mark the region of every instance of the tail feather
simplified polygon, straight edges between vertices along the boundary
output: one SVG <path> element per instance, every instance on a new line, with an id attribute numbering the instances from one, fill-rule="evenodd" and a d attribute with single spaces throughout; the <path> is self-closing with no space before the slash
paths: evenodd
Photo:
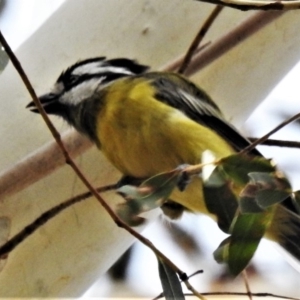
<path id="1" fill-rule="evenodd" d="M 268 231 L 268 236 L 270 239 L 275 241 L 282 247 L 290 254 L 300 263 L 300 215 L 283 205 L 279 205 L 276 210 L 272 223 Z"/>

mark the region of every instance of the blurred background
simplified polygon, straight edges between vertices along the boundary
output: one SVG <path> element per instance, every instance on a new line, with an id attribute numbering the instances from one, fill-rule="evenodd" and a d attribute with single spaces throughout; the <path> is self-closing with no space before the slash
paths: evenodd
<path id="1" fill-rule="evenodd" d="M 160 218 L 147 227 L 143 233 L 161 250 L 171 258 L 182 269 L 189 274 L 201 269 L 205 272 L 192 278 L 191 283 L 201 291 L 245 291 L 242 280 L 238 278 L 233 281 L 226 277 L 223 267 L 217 264 L 211 254 L 225 237 L 215 223 L 206 217 L 187 214 L 178 223 L 170 222 Z M 150 250 L 141 245 L 136 243 L 115 267 L 102 277 L 87 291 L 83 297 L 153 297 L 161 292 L 156 259 Z M 282 252 L 271 243 L 263 240 L 249 269 L 250 288 L 252 292 L 270 292 L 288 296 L 300 297 L 299 274 L 283 257 Z M 299 83 L 300 73 L 300 65 L 298 63 L 255 111 L 241 129 L 248 137 L 259 137 L 266 133 L 279 123 L 300 111 L 300 87 Z M 11 47 L 15 50 L 57 9 L 65 0 L 11 0 L 7 1 L 1 0 L 0 5 L 0 27 Z M 298 172 L 300 166 L 299 149 L 291 149 L 275 147 L 259 146 L 260 151 L 267 157 L 273 158 L 287 174 L 293 185 L 294 190 L 300 189 L 300 184 Z M 272 138 L 288 140 L 299 140 L 300 124 L 295 122 L 274 135 Z M 6 55 L 2 51 L 0 62 L 4 69 L 6 62 Z"/>

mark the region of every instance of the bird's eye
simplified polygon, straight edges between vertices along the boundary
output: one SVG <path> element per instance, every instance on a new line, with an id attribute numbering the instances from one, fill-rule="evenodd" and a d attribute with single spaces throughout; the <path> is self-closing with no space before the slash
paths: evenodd
<path id="1" fill-rule="evenodd" d="M 70 89 L 77 84 L 79 80 L 79 76 L 72 75 L 65 78 L 64 78 L 63 82 L 64 90 L 68 90 Z"/>
<path id="2" fill-rule="evenodd" d="M 70 75 L 69 83 L 70 85 L 74 85 L 78 80 L 79 76 L 76 76 L 72 75 L 71 77 Z"/>
<path id="3" fill-rule="evenodd" d="M 47 95 L 48 97 L 48 99 L 53 99 L 57 98 L 57 94 L 52 92 L 51 92 Z"/>

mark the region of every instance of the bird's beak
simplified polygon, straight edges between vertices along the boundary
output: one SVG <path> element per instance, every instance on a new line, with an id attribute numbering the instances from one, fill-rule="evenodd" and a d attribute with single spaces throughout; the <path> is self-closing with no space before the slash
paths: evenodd
<path id="1" fill-rule="evenodd" d="M 39 99 L 44 109 L 47 114 L 56 114 L 60 109 L 60 105 L 58 101 L 56 100 L 58 99 L 57 95 L 52 93 L 48 93 L 39 97 Z M 35 103 L 32 101 L 25 107 L 27 108 L 31 109 L 29 110 L 35 113 L 39 113 L 39 111 Z"/>

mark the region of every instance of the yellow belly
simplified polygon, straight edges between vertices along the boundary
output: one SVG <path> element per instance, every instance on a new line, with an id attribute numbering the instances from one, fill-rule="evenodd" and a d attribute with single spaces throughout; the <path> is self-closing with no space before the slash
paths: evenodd
<path id="1" fill-rule="evenodd" d="M 179 111 L 160 102 L 152 98 L 140 100 L 136 100 L 138 97 L 123 98 L 115 94 L 109 101 L 122 101 L 122 103 L 118 103 L 102 109 L 97 128 L 100 139 L 101 149 L 110 161 L 125 175 L 129 175 L 138 178 L 147 178 L 155 175 L 159 173 L 171 170 L 182 164 L 197 164 L 201 162 L 201 158 L 203 151 L 209 149 L 214 152 L 217 158 L 228 156 L 233 153 L 232 148 L 221 138 L 211 130 L 191 120 Z M 201 179 L 197 179 L 190 184 L 184 192 L 176 191 L 172 194 L 171 199 L 176 202 L 180 203 L 191 211 L 207 213 L 203 200 L 201 183 Z M 125 105 L 127 109 L 119 109 Z"/>

